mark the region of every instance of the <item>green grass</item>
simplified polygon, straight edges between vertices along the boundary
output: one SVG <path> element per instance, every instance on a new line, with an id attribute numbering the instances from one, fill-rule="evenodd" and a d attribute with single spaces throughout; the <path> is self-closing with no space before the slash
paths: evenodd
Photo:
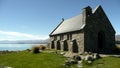
<path id="1" fill-rule="evenodd" d="M 67 58 L 65 58 L 61 55 L 53 53 L 43 52 L 38 54 L 34 54 L 26 51 L 24 51 L 17 53 L 1 54 L 0 55 L 0 67 L 4 65 L 5 66 L 9 66 L 15 68 L 64 68 L 63 65 L 65 63 L 65 59 Z M 120 68 L 120 58 L 110 57 L 107 57 L 103 58 L 96 60 L 91 64 L 89 65 L 85 65 L 87 64 L 83 63 L 83 68 Z M 73 66 L 69 67 L 70 68 L 77 68 L 76 65 L 71 65 Z"/>
<path id="2" fill-rule="evenodd" d="M 84 64 L 84 68 L 120 68 L 120 58 L 114 57 L 105 57 L 94 61 L 91 65 L 88 65 Z"/>
<path id="3" fill-rule="evenodd" d="M 65 59 L 65 58 L 60 55 L 52 53 L 45 53 L 33 54 L 29 52 L 19 52 L 21 53 L 17 53 L 5 54 L 0 54 L 0 66 L 4 66 L 2 65 L 7 66 L 9 66 L 15 68 L 59 68 L 64 63 Z"/>

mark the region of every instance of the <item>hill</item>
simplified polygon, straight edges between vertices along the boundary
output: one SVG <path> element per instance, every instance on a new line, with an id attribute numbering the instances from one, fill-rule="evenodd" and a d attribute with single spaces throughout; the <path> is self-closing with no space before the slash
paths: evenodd
<path id="1" fill-rule="evenodd" d="M 117 35 L 115 36 L 116 44 L 120 44 L 120 35 Z"/>
<path id="2" fill-rule="evenodd" d="M 115 38 L 116 41 L 120 41 L 120 35 L 116 35 Z"/>

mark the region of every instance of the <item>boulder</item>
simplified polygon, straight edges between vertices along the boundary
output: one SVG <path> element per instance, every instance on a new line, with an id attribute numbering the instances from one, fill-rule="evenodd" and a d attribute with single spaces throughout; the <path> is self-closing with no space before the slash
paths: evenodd
<path id="1" fill-rule="evenodd" d="M 81 60 L 81 57 L 79 55 L 75 55 L 74 57 L 73 55 L 73 59 L 79 61 Z"/>
<path id="2" fill-rule="evenodd" d="M 82 68 L 83 67 L 82 60 L 80 61 L 78 61 L 77 67 L 80 68 Z"/>
<path id="3" fill-rule="evenodd" d="M 91 64 L 93 62 L 91 61 L 87 61 L 88 64 Z"/>
<path id="4" fill-rule="evenodd" d="M 94 59 L 92 55 L 86 55 L 85 58 L 86 61 L 93 61 Z"/>
<path id="5" fill-rule="evenodd" d="M 94 59 L 99 59 L 100 57 L 100 55 L 96 53 L 94 53 L 93 56 Z"/>
<path id="6" fill-rule="evenodd" d="M 61 55 L 64 55 L 66 53 L 64 52 L 60 52 Z"/>
<path id="7" fill-rule="evenodd" d="M 89 53 L 88 52 L 84 52 L 84 55 L 88 55 Z"/>

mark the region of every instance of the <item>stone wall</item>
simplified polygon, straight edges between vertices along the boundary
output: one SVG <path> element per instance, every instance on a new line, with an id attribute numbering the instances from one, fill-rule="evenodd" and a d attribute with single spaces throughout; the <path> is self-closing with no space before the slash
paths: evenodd
<path id="1" fill-rule="evenodd" d="M 78 31 L 77 32 L 73 32 L 71 33 L 72 35 L 72 39 L 67 40 L 69 39 L 67 39 L 67 34 L 71 34 L 69 33 L 63 34 L 63 40 L 60 40 L 60 35 L 56 35 L 57 39 L 55 41 L 54 37 L 56 36 L 51 36 L 50 39 L 50 48 L 53 49 L 58 50 L 57 47 L 58 45 L 57 44 L 58 40 L 60 42 L 60 46 L 61 50 L 60 48 L 61 51 L 66 51 L 73 52 L 73 49 L 76 49 L 72 47 L 74 46 L 74 40 L 76 42 L 76 46 L 78 47 L 76 47 L 78 51 L 77 53 L 81 53 L 84 52 L 84 33 L 82 33 Z M 54 47 L 56 48 L 52 48 L 52 42 L 54 42 Z M 67 50 L 66 48 L 67 46 Z"/>

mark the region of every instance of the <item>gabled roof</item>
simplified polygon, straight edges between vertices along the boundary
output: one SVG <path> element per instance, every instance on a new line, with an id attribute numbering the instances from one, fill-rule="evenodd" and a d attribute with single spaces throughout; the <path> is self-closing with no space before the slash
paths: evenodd
<path id="1" fill-rule="evenodd" d="M 75 31 L 83 29 L 83 28 L 85 24 L 83 24 L 82 19 L 82 14 L 79 15 L 74 17 L 66 20 L 61 23 L 51 34 L 52 35 L 64 33 L 68 32 Z"/>
<path id="2" fill-rule="evenodd" d="M 76 31 L 80 30 L 84 28 L 86 23 L 83 23 L 82 18 L 83 17 L 82 14 L 79 15 L 66 20 L 62 21 L 53 31 L 50 35 L 54 35 L 64 33 L 75 31 Z M 98 9 L 100 5 L 99 5 L 93 10 L 92 11 L 93 13 Z"/>

